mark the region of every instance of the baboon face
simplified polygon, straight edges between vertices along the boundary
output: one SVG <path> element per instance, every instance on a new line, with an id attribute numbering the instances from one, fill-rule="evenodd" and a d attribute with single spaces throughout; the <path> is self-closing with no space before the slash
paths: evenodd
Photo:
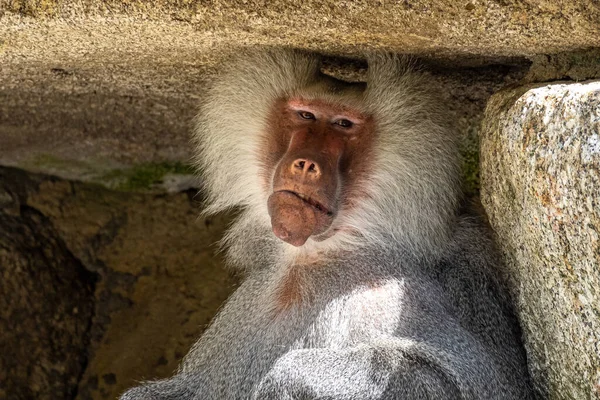
<path id="1" fill-rule="evenodd" d="M 406 59 L 388 54 L 369 55 L 364 82 L 346 82 L 325 74 L 321 57 L 300 51 L 269 50 L 242 54 L 216 77 L 203 98 L 194 133 L 195 159 L 202 173 L 202 184 L 206 196 L 205 211 L 210 214 L 234 208 L 243 210 L 222 243 L 239 243 L 229 251 L 231 261 L 243 266 L 256 263 L 255 251 L 247 248 L 249 239 L 279 246 L 272 253 L 292 257 L 353 250 L 358 246 L 396 246 L 418 255 L 437 254 L 450 235 L 460 191 L 454 133 L 426 75 L 411 72 Z"/>
<path id="2" fill-rule="evenodd" d="M 374 135 L 374 123 L 369 115 L 340 101 L 315 97 L 306 98 L 298 96 L 276 100 L 270 115 L 265 141 L 264 179 L 265 187 L 269 194 L 268 209 L 274 234 L 282 240 L 295 246 L 302 246 L 310 236 L 317 240 L 323 240 L 335 233 L 335 229 L 330 229 L 341 207 L 351 206 L 354 186 L 367 171 Z"/>

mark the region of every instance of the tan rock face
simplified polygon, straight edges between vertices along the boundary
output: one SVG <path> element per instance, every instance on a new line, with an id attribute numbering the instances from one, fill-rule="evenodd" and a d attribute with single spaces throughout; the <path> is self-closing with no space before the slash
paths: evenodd
<path id="1" fill-rule="evenodd" d="M 600 81 L 583 83 L 557 84 L 527 87 L 494 95 L 487 108 L 482 129 L 481 150 L 482 200 L 508 262 L 519 313 L 523 325 L 531 371 L 538 391 L 549 399 L 596 399 L 600 394 Z"/>
<path id="2" fill-rule="evenodd" d="M 356 56 L 366 50 L 378 49 L 413 54 L 425 60 L 452 68 L 459 66 L 480 66 L 498 63 L 525 66 L 529 57 L 540 58 L 545 66 L 565 76 L 572 72 L 579 79 L 600 75 L 600 70 L 581 66 L 586 61 L 567 56 L 560 66 L 551 65 L 544 55 L 600 46 L 600 7 L 595 0 L 527 1 L 496 0 L 458 2 L 450 0 L 374 1 L 193 1 L 177 2 L 158 0 L 152 1 L 50 0 L 46 1 L 8 0 L 0 3 L 0 164 L 20 167 L 32 171 L 56 174 L 71 179 L 99 181 L 111 171 L 144 163 L 169 162 L 187 162 L 189 158 L 188 133 L 206 80 L 219 68 L 219 60 L 237 46 L 254 45 L 279 45 L 299 47 L 336 55 Z M 458 95 L 472 102 L 472 89 L 467 89 Z M 537 69 L 531 76 L 538 79 L 548 76 Z M 583 71 L 570 71 L 571 64 L 578 64 Z M 443 91 L 455 91 L 456 87 L 451 83 Z M 471 105 L 450 100 L 451 104 Z"/>
<path id="3" fill-rule="evenodd" d="M 20 206 L 18 196 L 0 182 L 0 399 L 36 399 L 45 400 L 74 398 L 78 383 L 85 369 L 86 355 L 90 342 L 88 333 L 94 308 L 93 289 L 96 278 L 68 250 L 46 217 L 35 210 Z M 6 177 L 0 168 L 0 181 L 4 182 Z"/>
<path id="4" fill-rule="evenodd" d="M 566 0 L 484 1 L 420 0 L 398 2 L 370 0 L 350 1 L 327 1 L 309 0 L 300 2 L 253 0 L 221 0 L 174 2 L 166 0 L 143 1 L 101 0 L 74 1 L 52 0 L 40 2 L 21 0 L 9 0 L 3 10 L 36 17 L 45 17 L 77 23 L 94 19 L 99 23 L 97 29 L 88 30 L 104 49 L 118 52 L 120 43 L 111 43 L 93 32 L 123 37 L 136 24 L 142 24 L 148 28 L 138 32 L 137 41 L 129 44 L 129 48 L 140 48 L 151 35 L 168 43 L 167 37 L 174 39 L 174 47 L 184 43 L 210 45 L 225 41 L 231 43 L 258 43 L 307 47 L 312 49 L 346 51 L 360 47 L 381 47 L 408 52 L 424 53 L 498 55 L 510 56 L 539 53 L 548 53 L 591 46 L 598 29 L 600 6 L 592 0 L 574 2 Z M 121 30 L 114 24 L 117 19 L 122 19 Z M 60 42 L 70 42 L 71 38 L 65 37 Z M 29 46 L 41 47 L 30 42 Z"/>
<path id="5" fill-rule="evenodd" d="M 21 171 L 0 168 L 0 249 L 0 306 L 0 397 L 52 399 L 88 399 L 113 399 L 140 380 L 170 376 L 189 349 L 235 286 L 235 282 L 216 255 L 215 243 L 221 236 L 227 218 L 198 219 L 198 203 L 192 199 L 194 193 L 160 194 L 136 194 L 110 191 L 96 185 L 88 185 L 39 176 L 31 176 Z"/>

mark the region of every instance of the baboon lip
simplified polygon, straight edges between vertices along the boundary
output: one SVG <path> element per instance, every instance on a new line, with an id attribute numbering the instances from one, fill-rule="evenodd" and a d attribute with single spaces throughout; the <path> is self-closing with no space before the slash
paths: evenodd
<path id="1" fill-rule="evenodd" d="M 277 192 L 283 193 L 283 192 L 291 194 L 295 196 L 301 200 L 305 203 L 313 208 L 329 217 L 333 216 L 333 212 L 331 211 L 321 203 L 308 196 L 304 195 L 304 194 L 288 190 L 281 190 Z"/>
<path id="2" fill-rule="evenodd" d="M 280 239 L 297 247 L 302 246 L 310 236 L 322 234 L 329 228 L 334 218 L 333 213 L 319 202 L 308 196 L 286 189 L 274 191 L 269 198 L 267 203 L 273 232 Z"/>

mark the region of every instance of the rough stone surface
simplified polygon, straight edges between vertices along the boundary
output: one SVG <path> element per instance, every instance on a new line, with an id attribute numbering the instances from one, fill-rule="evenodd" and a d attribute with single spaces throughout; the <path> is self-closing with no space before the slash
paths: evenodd
<path id="1" fill-rule="evenodd" d="M 178 38 L 175 46 L 184 44 L 183 38 L 187 38 L 187 48 L 217 44 L 221 42 L 238 43 L 261 43 L 277 45 L 298 45 L 315 49 L 343 52 L 352 51 L 363 46 L 402 49 L 402 51 L 446 55 L 466 54 L 511 56 L 524 54 L 547 53 L 589 47 L 599 43 L 597 38 L 600 7 L 595 0 L 570 1 L 566 0 L 487 0 L 459 2 L 451 0 L 417 0 L 397 2 L 372 0 L 321 1 L 317 0 L 292 1 L 238 0 L 183 1 L 157 0 L 108 0 L 9 0 L 3 9 L 10 12 L 36 17 L 43 17 L 77 23 L 87 18 L 95 18 L 104 28 L 91 30 L 110 36 L 125 34 L 141 22 L 147 29 L 139 32 L 137 43 L 131 43 L 130 47 L 139 48 L 145 46 L 147 37 L 154 35 L 163 40 Z M 119 51 L 119 46 L 106 46 L 106 50 Z M 65 37 L 63 41 L 74 43 L 71 38 Z"/>
<path id="2" fill-rule="evenodd" d="M 3 182 L 0 170 L 0 273 L 0 398 L 19 400 L 36 399 L 45 400 L 73 398 L 86 365 L 89 342 L 89 333 L 93 311 L 93 291 L 95 275 L 86 270 L 82 265 L 68 250 L 46 218 L 35 210 L 21 204 L 17 194 Z"/>
<path id="3" fill-rule="evenodd" d="M 113 399 L 140 380 L 171 376 L 182 358 L 235 286 L 235 282 L 223 267 L 214 244 L 220 237 L 227 218 L 198 219 L 199 209 L 192 192 L 172 194 L 130 193 L 111 191 L 99 186 L 28 174 L 18 170 L 0 168 L 0 205 L 0 258 L 3 283 L 0 288 L 0 398 L 73 399 Z M 39 374 L 29 378 L 29 371 L 36 371 L 40 364 Z M 31 382 L 35 383 L 30 396 L 26 396 Z M 86 281 L 97 282 L 90 288 Z M 11 379 L 5 381 L 6 370 Z"/>
<path id="4" fill-rule="evenodd" d="M 141 164 L 189 162 L 188 132 L 205 82 L 218 67 L 220 59 L 240 45 L 282 45 L 299 47 L 342 56 L 357 56 L 360 52 L 377 48 L 412 54 L 425 61 L 452 69 L 458 67 L 480 67 L 478 73 L 468 73 L 474 80 L 470 82 L 441 78 L 443 91 L 458 94 L 448 100 L 450 104 L 462 104 L 457 100 L 493 88 L 481 86 L 482 82 L 498 72 L 485 66 L 503 64 L 526 68 L 530 58 L 536 67 L 527 76 L 533 80 L 556 75 L 589 78 L 599 74 L 597 58 L 579 50 L 600 46 L 600 5 L 594 0 L 571 1 L 537 0 L 482 0 L 459 2 L 448 0 L 416 0 L 397 2 L 374 0 L 348 1 L 272 1 L 231 0 L 199 1 L 3 0 L 0 4 L 0 165 L 8 165 L 67 178 L 106 183 L 116 170 L 125 170 Z M 474 130 L 480 115 L 471 113 L 465 117 L 475 123 L 462 131 L 465 135 Z M 551 59 L 546 55 L 561 52 L 562 56 Z"/>
<path id="5" fill-rule="evenodd" d="M 494 95 L 487 108 L 482 129 L 481 148 L 482 199 L 509 265 L 520 318 L 523 325 L 531 372 L 541 398 L 558 399 L 596 399 L 600 397 L 600 81 L 524 87 Z"/>

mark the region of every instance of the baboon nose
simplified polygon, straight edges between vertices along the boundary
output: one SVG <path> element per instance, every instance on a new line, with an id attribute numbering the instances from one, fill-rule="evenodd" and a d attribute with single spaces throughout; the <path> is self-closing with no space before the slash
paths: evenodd
<path id="1" fill-rule="evenodd" d="M 321 170 L 318 163 L 306 158 L 300 158 L 293 161 L 292 166 L 292 173 L 297 174 L 301 174 L 308 177 L 317 178 L 321 175 Z"/>

